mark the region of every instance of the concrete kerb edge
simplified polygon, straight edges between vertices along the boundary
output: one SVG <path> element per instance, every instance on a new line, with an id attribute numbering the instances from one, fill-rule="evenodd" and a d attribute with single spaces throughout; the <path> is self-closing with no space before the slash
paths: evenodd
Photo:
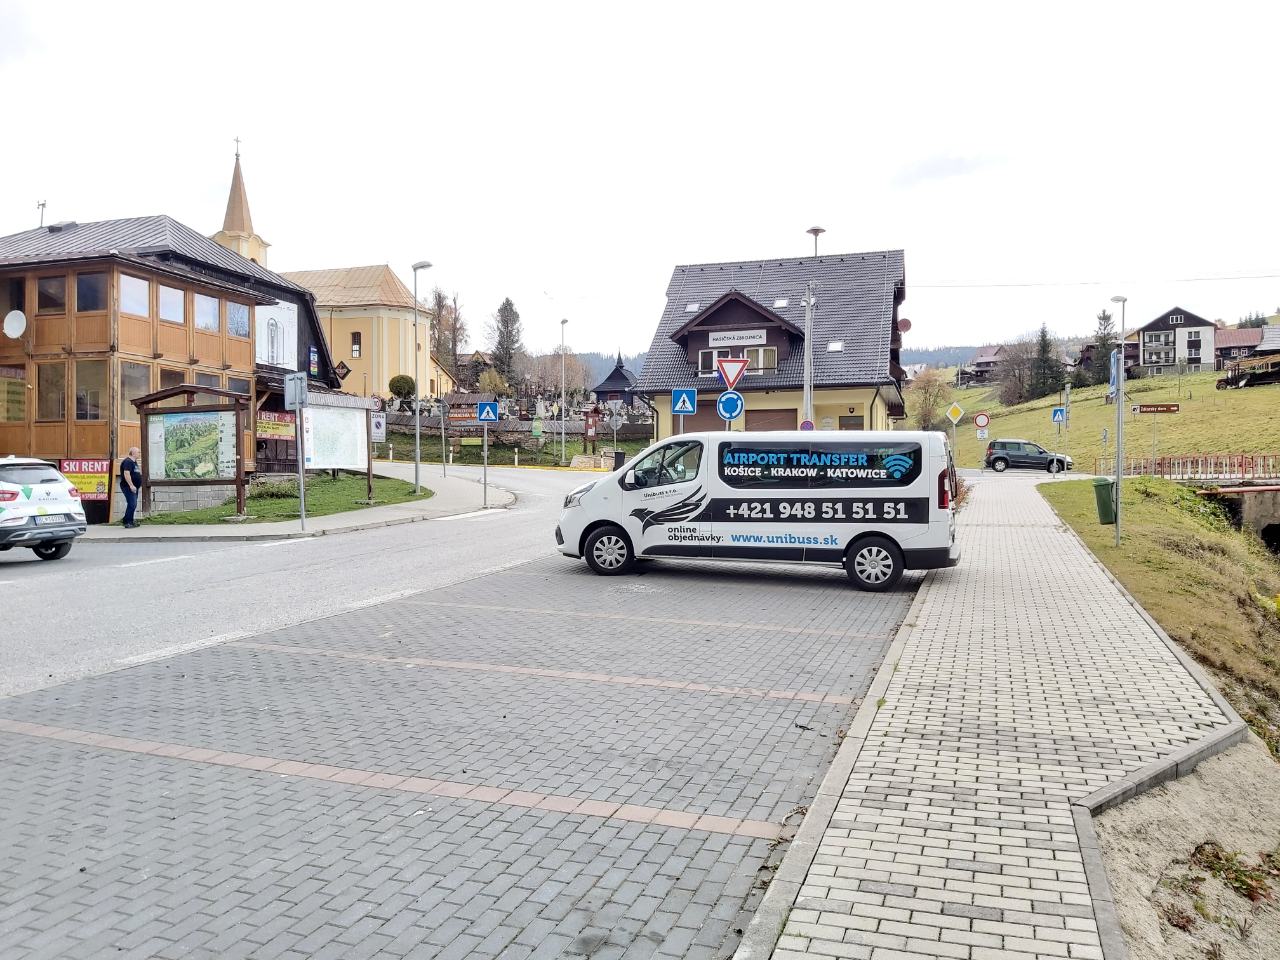
<path id="1" fill-rule="evenodd" d="M 474 512 L 474 508 L 469 507 L 455 512 L 432 516 L 402 517 L 326 529 L 260 534 L 193 535 L 168 537 L 143 535 L 139 536 L 124 535 L 90 538 L 84 542 L 112 543 L 124 542 L 141 543 L 186 543 L 225 542 L 230 543 L 263 542 L 328 536 L 441 519 L 465 513 Z M 518 501 L 518 495 L 513 491 L 490 484 L 490 488 L 506 495 L 509 499 L 505 504 L 492 506 L 487 509 L 511 509 Z M 469 478 L 460 478 L 468 482 L 481 483 Z"/>
<path id="2" fill-rule="evenodd" d="M 887 690 L 906 644 L 915 625 L 933 575 L 928 572 L 921 582 L 914 599 L 859 707 L 839 749 L 766 891 L 731 960 L 767 960 L 772 954 L 814 859 L 824 834 L 832 819 L 879 708 L 879 702 Z"/>
<path id="3" fill-rule="evenodd" d="M 1184 776 L 1205 760 L 1243 741 L 1249 728 L 1217 689 L 1199 665 L 1187 655 L 1100 560 L 1071 526 L 1058 516 L 1059 525 L 1079 543 L 1087 555 L 1170 651 L 1175 658 L 1221 711 L 1229 723 L 1172 753 L 1096 790 L 1072 804 L 1071 810 L 1083 857 L 1084 867 L 1105 960 L 1128 960 L 1128 950 L 1116 912 L 1093 822 L 1095 816 L 1158 785 Z"/>

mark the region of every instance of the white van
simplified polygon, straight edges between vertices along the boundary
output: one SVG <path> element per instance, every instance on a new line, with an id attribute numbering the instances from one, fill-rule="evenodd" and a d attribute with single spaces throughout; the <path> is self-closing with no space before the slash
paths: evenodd
<path id="1" fill-rule="evenodd" d="M 627 572 L 636 561 L 667 557 L 734 560 L 762 560 L 843 565 L 856 586 L 873 592 L 890 589 L 905 571 L 953 566 L 958 562 L 954 514 L 956 477 L 948 439 L 941 432 L 778 432 L 690 433 L 660 441 L 615 472 L 571 491 L 555 534 L 560 553 L 585 560 L 598 575 Z"/>

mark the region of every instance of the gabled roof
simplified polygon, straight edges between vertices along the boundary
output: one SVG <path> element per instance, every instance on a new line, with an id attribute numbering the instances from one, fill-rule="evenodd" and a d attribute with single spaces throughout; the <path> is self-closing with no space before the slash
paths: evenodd
<path id="1" fill-rule="evenodd" d="M 1216 330 L 1214 336 L 1214 346 L 1215 350 L 1258 346 L 1262 339 L 1263 328 L 1255 327 L 1253 328 L 1232 328 Z"/>
<path id="2" fill-rule="evenodd" d="M 669 335 L 671 340 L 679 340 L 686 336 L 690 331 L 712 317 L 730 303 L 741 303 L 750 311 L 760 316 L 763 321 L 778 325 L 798 336 L 803 336 L 802 330 L 772 310 L 771 310 L 735 289 L 727 292 L 698 312 L 691 319 Z"/>
<path id="3" fill-rule="evenodd" d="M 312 291 L 316 297 L 317 305 L 323 307 L 365 306 L 390 306 L 411 309 L 415 306 L 412 294 L 390 267 L 384 264 L 378 265 L 288 272 L 282 275 L 293 282 Z"/>
<path id="4" fill-rule="evenodd" d="M 1262 329 L 1262 337 L 1257 348 L 1258 352 L 1263 353 L 1280 352 L 1280 326 L 1270 325 Z"/>
<path id="5" fill-rule="evenodd" d="M 904 255 L 902 249 L 828 256 L 685 265 L 675 267 L 666 291 L 667 301 L 635 388 L 648 394 L 697 385 L 702 382 L 684 347 L 670 338 L 690 321 L 687 304 L 708 305 L 733 290 L 802 331 L 804 324 L 803 298 L 807 280 L 819 283 L 813 329 L 814 386 L 889 384 L 892 380 L 889 364 L 894 309 L 905 293 Z M 740 388 L 748 390 L 797 388 L 803 385 L 803 350 L 796 349 L 775 370 L 746 378 Z M 843 351 L 828 351 L 828 343 L 841 341 Z"/>
<path id="6" fill-rule="evenodd" d="M 92 256 L 110 256 L 115 255 L 154 258 L 170 255 L 285 289 L 301 291 L 294 283 L 258 264 L 229 250 L 166 214 L 83 223 L 54 224 L 25 231 L 0 238 L 0 266 L 14 264 L 31 264 Z"/>
<path id="7" fill-rule="evenodd" d="M 619 355 L 615 366 L 601 383 L 592 390 L 596 393 L 619 392 L 629 392 L 634 388 L 637 378 L 624 367 L 621 355 Z"/>
<path id="8" fill-rule="evenodd" d="M 1217 327 L 1212 321 L 1208 320 L 1178 306 L 1174 306 L 1147 323 L 1137 328 L 1137 333 L 1155 327 L 1163 328 L 1169 326 L 1168 317 L 1175 315 L 1181 315 L 1185 318 L 1178 326 L 1182 327 L 1197 326 Z"/>
<path id="9" fill-rule="evenodd" d="M 994 362 L 998 360 L 998 355 L 1004 349 L 1002 344 L 981 346 L 968 363 L 972 364 L 982 362 Z"/>

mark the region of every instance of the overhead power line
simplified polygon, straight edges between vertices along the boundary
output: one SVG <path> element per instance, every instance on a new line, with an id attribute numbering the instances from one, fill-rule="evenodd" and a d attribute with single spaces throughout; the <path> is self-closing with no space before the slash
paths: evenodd
<path id="1" fill-rule="evenodd" d="M 1268 279 L 1280 279 L 1280 274 L 1257 274 L 1217 277 L 1198 277 L 1176 278 L 1165 280 L 1111 280 L 990 283 L 908 283 L 911 289 L 978 289 L 1089 286 L 1119 286 L 1150 285 L 1170 283 L 1218 282 Z"/>

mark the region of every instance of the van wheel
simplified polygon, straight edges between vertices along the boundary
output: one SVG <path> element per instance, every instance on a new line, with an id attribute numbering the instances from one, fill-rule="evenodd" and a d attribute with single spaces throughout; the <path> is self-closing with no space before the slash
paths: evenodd
<path id="1" fill-rule="evenodd" d="M 996 472 L 1004 472 L 1008 466 L 1008 462 L 1003 459 L 997 459 L 992 462 L 992 469 Z"/>
<path id="2" fill-rule="evenodd" d="M 32 548 L 34 553 L 39 559 L 48 561 L 61 559 L 67 555 L 71 549 L 72 543 L 64 541 L 60 543 L 37 546 Z"/>
<path id="3" fill-rule="evenodd" d="M 904 563 L 901 551 L 893 541 L 883 537 L 869 537 L 855 543 L 846 556 L 845 566 L 848 576 L 859 589 L 878 592 L 890 589 L 900 580 L 904 569 Z"/>
<path id="4" fill-rule="evenodd" d="M 635 565 L 635 556 L 631 543 L 622 529 L 616 526 L 611 525 L 598 528 L 589 534 L 584 545 L 584 557 L 589 567 L 597 574 L 607 576 L 622 574 L 629 571 Z"/>

